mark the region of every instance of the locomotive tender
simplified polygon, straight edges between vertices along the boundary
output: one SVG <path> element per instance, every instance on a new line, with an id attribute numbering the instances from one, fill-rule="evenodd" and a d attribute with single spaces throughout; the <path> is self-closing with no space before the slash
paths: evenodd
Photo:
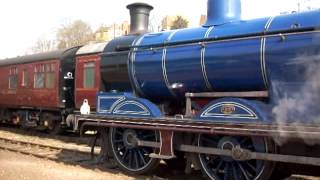
<path id="1" fill-rule="evenodd" d="M 288 163 L 309 165 L 307 170 L 317 169 L 320 165 L 319 148 L 320 136 L 318 100 L 317 69 L 320 58 L 320 11 L 314 11 L 246 21 L 241 20 L 241 0 L 208 0 L 208 21 L 201 27 L 151 33 L 147 33 L 149 13 L 153 8 L 149 5 L 142 3 L 129 4 L 131 19 L 131 31 L 129 35 L 118 38 L 106 44 L 91 45 L 73 48 L 69 50 L 0 61 L 0 101 L 2 115 L 16 122 L 25 120 L 52 128 L 52 122 L 60 121 L 80 132 L 90 129 L 99 130 L 102 135 L 103 151 L 111 155 L 120 168 L 129 173 L 136 174 L 148 173 L 157 167 L 160 159 L 170 160 L 180 156 L 182 151 L 187 161 L 186 168 L 201 169 L 208 179 L 262 179 L 275 178 L 274 174 L 289 175 L 294 166 L 281 166 L 281 163 Z M 96 109 L 96 114 L 80 115 L 76 113 L 84 99 L 89 99 L 90 105 Z M 27 76 L 32 86 L 24 86 Z M 56 74 L 55 78 L 50 80 L 52 71 Z M 24 72 L 25 68 L 30 69 L 28 76 Z"/>

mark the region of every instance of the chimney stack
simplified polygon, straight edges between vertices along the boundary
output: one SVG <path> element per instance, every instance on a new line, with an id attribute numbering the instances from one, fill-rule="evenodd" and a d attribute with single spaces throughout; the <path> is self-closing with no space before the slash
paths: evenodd
<path id="1" fill-rule="evenodd" d="M 239 0 L 208 0 L 207 15 L 207 20 L 205 24 L 203 26 L 207 27 L 211 26 L 220 25 L 235 21 L 239 21 L 241 18 L 241 1 Z"/>
<path id="2" fill-rule="evenodd" d="M 148 32 L 149 20 L 150 11 L 153 10 L 153 7 L 145 3 L 134 3 L 127 6 L 128 10 L 129 8 L 131 20 L 130 25 L 130 34 L 142 34 Z"/>

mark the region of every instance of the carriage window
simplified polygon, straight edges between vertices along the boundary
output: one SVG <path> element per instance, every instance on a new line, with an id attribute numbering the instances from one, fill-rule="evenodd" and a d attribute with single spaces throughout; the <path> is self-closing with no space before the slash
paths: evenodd
<path id="1" fill-rule="evenodd" d="M 34 69 L 34 88 L 40 89 L 38 88 L 44 88 L 45 82 L 45 66 L 43 65 L 37 65 Z"/>
<path id="2" fill-rule="evenodd" d="M 12 67 L 14 68 L 10 68 L 9 73 L 9 89 L 15 89 L 17 88 L 18 74 L 18 68 L 16 67 Z"/>
<path id="3" fill-rule="evenodd" d="M 46 88 L 54 88 L 55 82 L 55 64 L 46 64 Z"/>
<path id="4" fill-rule="evenodd" d="M 29 78 L 28 69 L 24 69 L 22 72 L 22 82 L 21 86 L 23 87 L 27 87 L 29 83 Z"/>
<path id="5" fill-rule="evenodd" d="M 84 64 L 84 70 L 83 87 L 86 88 L 94 88 L 95 82 L 95 63 L 93 62 L 89 62 Z"/>

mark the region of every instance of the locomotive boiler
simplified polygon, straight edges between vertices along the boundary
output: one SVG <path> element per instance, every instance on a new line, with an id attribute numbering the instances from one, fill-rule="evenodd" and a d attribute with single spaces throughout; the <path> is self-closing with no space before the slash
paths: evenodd
<path id="1" fill-rule="evenodd" d="M 294 89 L 303 85 L 305 72 L 313 58 L 307 58 L 319 54 L 319 33 L 317 29 L 320 24 L 318 11 L 251 20 L 240 20 L 241 10 L 240 2 L 236 0 L 229 1 L 209 1 L 208 16 L 207 22 L 201 27 L 175 30 L 142 35 L 133 45 L 135 49 L 129 59 L 129 74 L 132 79 L 134 88 L 141 96 L 156 101 L 160 100 L 164 101 L 180 99 L 185 97 L 185 93 L 211 92 L 260 91 L 269 89 L 273 81 L 281 81 L 286 89 Z M 302 61 L 302 56 L 306 58 Z"/>

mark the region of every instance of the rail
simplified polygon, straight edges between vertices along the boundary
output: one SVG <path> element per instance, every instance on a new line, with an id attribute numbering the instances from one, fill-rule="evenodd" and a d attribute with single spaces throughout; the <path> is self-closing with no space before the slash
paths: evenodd
<path id="1" fill-rule="evenodd" d="M 14 152 L 18 152 L 23 154 L 30 155 L 37 157 L 56 161 L 68 163 L 73 164 L 77 164 L 92 161 L 90 151 L 88 152 L 84 150 L 78 149 L 73 149 L 67 148 L 41 144 L 18 140 L 9 139 L 9 138 L 0 137 L 0 149 L 2 149 Z"/>

